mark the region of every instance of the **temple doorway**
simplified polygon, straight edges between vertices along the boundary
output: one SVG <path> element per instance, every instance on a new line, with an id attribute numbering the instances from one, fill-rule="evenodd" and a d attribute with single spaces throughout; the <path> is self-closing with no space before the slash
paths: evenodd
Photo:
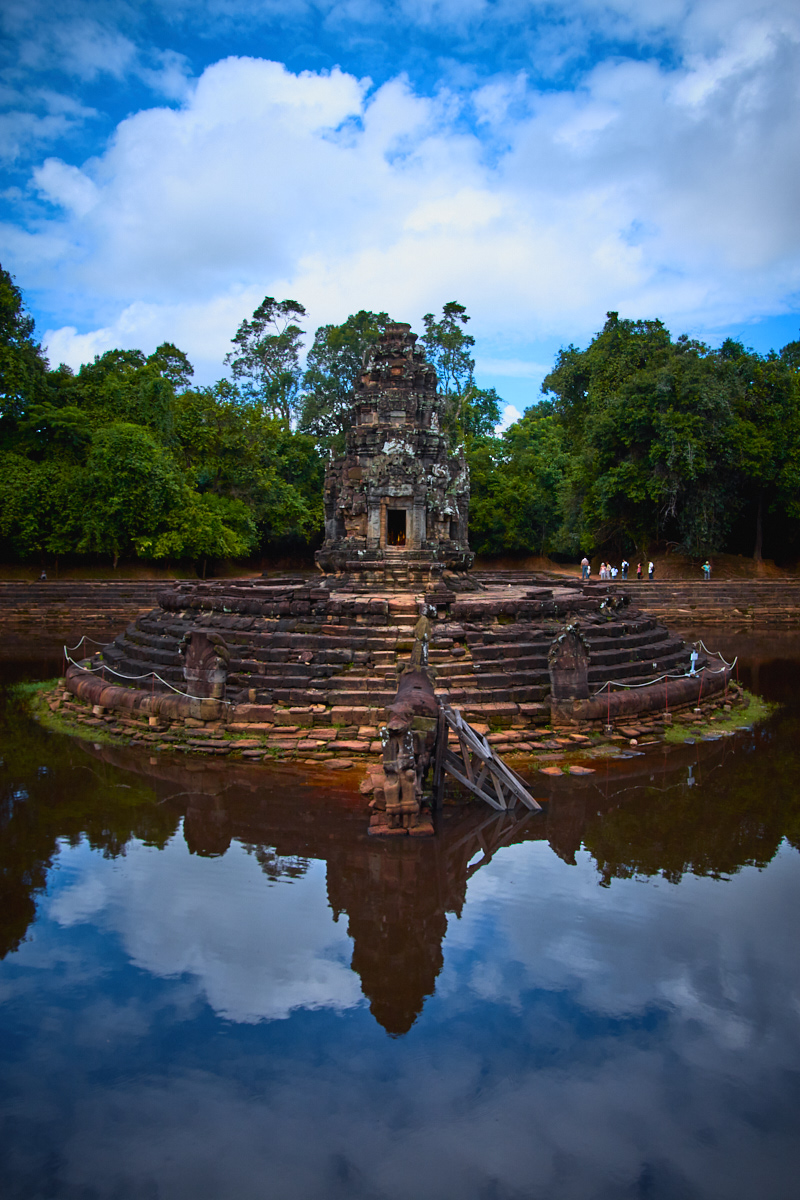
<path id="1" fill-rule="evenodd" d="M 407 514 L 405 509 L 387 509 L 387 528 L 386 541 L 388 546 L 406 546 L 406 518 Z"/>

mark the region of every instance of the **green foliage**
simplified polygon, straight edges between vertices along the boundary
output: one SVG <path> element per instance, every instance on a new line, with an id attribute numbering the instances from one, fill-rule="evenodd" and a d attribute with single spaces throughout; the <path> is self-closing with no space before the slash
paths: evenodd
<path id="1" fill-rule="evenodd" d="M 66 366 L 50 372 L 33 339 L 33 322 L 24 314 L 21 297 L 7 276 L 0 278 L 0 299 L 6 304 L 6 380 L 20 381 L 0 420 L 0 552 L 17 559 L 37 555 L 108 554 L 116 565 L 121 556 L 205 560 L 244 556 L 271 542 L 289 539 L 306 541 L 321 528 L 322 462 L 312 438 L 292 433 L 273 388 L 265 400 L 252 385 L 244 397 L 235 384 L 223 380 L 213 388 L 189 389 L 194 368 L 180 349 L 166 342 L 148 357 L 136 350 L 110 350 L 74 373 Z M 266 330 L 267 301 L 248 325 L 278 356 Z M 298 341 L 289 330 L 280 353 L 290 360 Z M 286 301 L 273 316 L 298 309 Z"/>
<path id="2" fill-rule="evenodd" d="M 352 421 L 352 394 L 361 372 L 363 355 L 369 345 L 377 341 L 389 321 L 388 314 L 361 310 L 339 325 L 328 325 L 318 328 L 307 358 L 299 420 L 299 429 L 315 438 L 319 445 L 340 454 L 344 448 L 344 436 Z"/>
<path id="3" fill-rule="evenodd" d="M 364 310 L 316 331 L 300 389 L 301 304 L 268 297 L 240 327 L 228 358 L 234 379 L 192 389 L 193 368 L 180 349 L 165 342 L 149 357 L 136 350 L 110 350 L 79 369 L 49 370 L 17 286 L 0 267 L 0 553 L 11 558 L 76 554 L 205 560 L 248 555 L 267 546 L 307 544 L 322 529 L 323 452 L 341 451 L 364 350 L 380 336 L 388 315 Z M 438 318 L 426 313 L 421 344 L 438 374 L 452 446 L 467 457 L 471 474 L 470 543 L 480 553 L 644 555 L 653 545 L 666 542 L 702 557 L 724 550 L 788 557 L 800 551 L 800 340 L 762 357 L 730 338 L 716 351 L 683 335 L 674 341 L 660 320 L 623 320 L 613 311 L 586 349 L 565 347 L 542 385 L 546 398 L 500 436 L 494 435 L 502 403 L 495 390 L 477 388 L 466 309 L 451 300 Z"/>
<path id="4" fill-rule="evenodd" d="M 475 440 L 468 451 L 471 487 L 470 520 L 470 544 L 477 553 L 530 552 L 542 555 L 561 550 L 573 552 L 578 548 L 562 530 L 562 505 L 569 462 L 563 430 L 546 404 L 530 410 L 499 437 L 485 437 Z"/>
<path id="5" fill-rule="evenodd" d="M 453 447 L 468 445 L 473 438 L 491 435 L 500 417 L 500 401 L 494 388 L 486 391 L 477 388 L 474 381 L 474 360 L 470 354 L 475 341 L 463 328 L 470 319 L 463 305 L 451 300 L 443 306 L 441 319 L 437 321 L 433 313 L 423 316 L 424 335 L 419 339 L 429 361 L 436 367 L 440 392 L 445 398 L 443 428 L 449 435 Z"/>
<path id="6" fill-rule="evenodd" d="M 429 361 L 436 368 L 440 389 L 444 395 L 464 395 L 473 382 L 474 360 L 469 352 L 474 345 L 474 338 L 462 329 L 470 319 L 464 306 L 452 300 L 443 306 L 442 317 L 438 322 L 432 312 L 423 316 L 424 335 L 419 339 Z"/>
<path id="7" fill-rule="evenodd" d="M 25 310 L 20 290 L 16 287 L 10 274 L 0 266 L 0 444 L 14 430 L 16 421 L 43 393 L 48 365 L 39 345 L 34 339 L 34 320 Z"/>
<path id="8" fill-rule="evenodd" d="M 235 349 L 226 355 L 225 364 L 230 366 L 234 379 L 241 382 L 245 399 L 262 403 L 268 411 L 289 423 L 294 415 L 301 374 L 299 358 L 303 331 L 294 321 L 306 315 L 304 307 L 293 300 L 276 301 L 273 297 L 266 297 L 253 314 L 252 320 L 243 321 L 233 339 Z"/>
<path id="9" fill-rule="evenodd" d="M 684 336 L 673 342 L 661 321 L 620 320 L 617 313 L 609 313 L 605 326 L 584 352 L 571 346 L 561 351 L 555 367 L 542 385 L 567 436 L 570 461 L 563 504 L 565 519 L 577 542 L 592 548 L 645 553 L 650 543 L 668 541 L 692 554 L 705 555 L 731 547 L 732 529 L 750 523 L 759 556 L 763 513 L 779 511 L 795 520 L 800 454 L 800 382 L 790 354 L 763 358 L 728 339 L 717 352 Z"/>

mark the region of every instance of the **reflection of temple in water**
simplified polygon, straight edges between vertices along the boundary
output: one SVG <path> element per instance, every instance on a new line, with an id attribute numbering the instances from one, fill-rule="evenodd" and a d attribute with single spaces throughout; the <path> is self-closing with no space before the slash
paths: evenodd
<path id="1" fill-rule="evenodd" d="M 442 944 L 449 914 L 461 915 L 469 878 L 504 845 L 533 838 L 553 837 L 558 825 L 554 803 L 548 816 L 521 809 L 505 815 L 474 804 L 444 808 L 439 836 L 434 839 L 370 839 L 366 836 L 362 800 L 354 807 L 352 798 L 333 805 L 329 786 L 324 790 L 292 780 L 294 803 L 287 807 L 285 791 L 276 779 L 271 791 L 255 793 L 234 779 L 229 763 L 224 774 L 206 771 L 197 780 L 203 791 L 183 791 L 185 840 L 191 852 L 206 855 L 223 855 L 234 838 L 253 851 L 270 879 L 301 874 L 310 859 L 326 860 L 328 900 L 336 918 L 346 917 L 348 932 L 354 942 L 352 963 L 375 1018 L 393 1036 L 408 1032 L 434 988 L 443 963 Z M 580 843 L 580 829 L 576 828 L 569 804 L 567 828 L 557 833 L 558 853 L 572 858 Z"/>
<path id="2" fill-rule="evenodd" d="M 680 747 L 583 778 L 566 777 L 537 784 L 537 799 L 550 795 L 544 813 L 496 813 L 478 804 L 445 806 L 435 839 L 370 839 L 366 834 L 365 801 L 326 773 L 316 779 L 300 778 L 288 768 L 266 771 L 219 761 L 195 763 L 166 756 L 148 765 L 135 750 L 81 745 L 96 761 L 91 770 L 101 792 L 119 768 L 136 773 L 149 799 L 107 845 L 120 852 L 131 835 L 164 845 L 182 816 L 184 838 L 192 854 L 222 856 L 234 839 L 254 855 L 268 881 L 303 876 L 311 860 L 326 861 L 328 898 L 335 916 L 344 920 L 353 942 L 352 964 L 376 1020 L 391 1034 L 400 1035 L 410 1028 L 434 989 L 443 961 L 442 945 L 449 914 L 461 914 L 469 880 L 502 847 L 526 840 L 545 840 L 564 863 L 571 863 L 582 846 L 594 856 L 601 882 L 638 872 L 678 878 L 685 870 L 730 872 L 743 862 L 767 862 L 787 832 L 792 791 L 781 791 L 782 803 L 754 823 L 751 802 L 763 772 L 757 755 L 738 756 L 734 773 L 721 769 L 733 745 L 720 743 Z M 5 912 L 20 912 L 13 941 L 16 945 L 34 908 L 30 891 L 42 874 L 36 856 L 19 854 L 5 876 L 20 882 L 6 888 Z M 87 811 L 67 810 L 76 830 L 96 829 L 95 842 L 106 847 L 109 818 L 93 808 L 87 792 Z M 53 838 L 70 832 L 62 806 L 54 804 L 44 852 L 53 852 Z M 28 840 L 13 837 L 14 822 L 23 820 L 26 808 L 9 809 L 8 853 L 30 847 Z"/>

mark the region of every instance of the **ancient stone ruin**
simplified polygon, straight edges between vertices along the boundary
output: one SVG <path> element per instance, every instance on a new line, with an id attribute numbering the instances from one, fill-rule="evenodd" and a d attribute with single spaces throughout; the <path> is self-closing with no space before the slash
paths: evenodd
<path id="1" fill-rule="evenodd" d="M 701 653 L 691 674 L 689 647 L 613 585 L 560 577 L 474 573 L 467 538 L 469 483 L 464 457 L 453 451 L 442 428 L 443 407 L 434 370 L 426 361 L 407 324 L 393 324 L 365 356 L 363 374 L 356 388 L 345 456 L 331 463 L 325 481 L 326 532 L 314 575 L 178 584 L 159 593 L 157 607 L 138 618 L 94 659 L 67 671 L 67 690 L 96 708 L 93 719 L 136 735 L 146 721 L 143 743 L 259 758 L 271 753 L 309 763 L 352 764 L 352 756 L 384 757 L 383 799 L 393 827 L 413 833 L 422 787 L 420 763 L 433 753 L 435 710 L 443 699 L 501 754 L 552 751 L 632 719 L 668 722 L 673 711 L 704 704 L 729 686 L 729 673 Z"/>
<path id="2" fill-rule="evenodd" d="M 452 572 L 466 572 L 474 561 L 467 542 L 469 482 L 464 452 L 453 453 L 443 428 L 443 399 L 437 392 L 437 377 L 407 324 L 389 324 L 382 339 L 365 353 L 363 372 L 355 390 L 352 427 L 348 430 L 345 455 L 330 464 L 324 481 L 325 539 L 315 558 L 323 573 L 355 576 L 349 586 L 357 588 L 391 585 L 430 586 L 448 572 L 449 586 L 467 587 L 466 579 L 453 578 Z"/>

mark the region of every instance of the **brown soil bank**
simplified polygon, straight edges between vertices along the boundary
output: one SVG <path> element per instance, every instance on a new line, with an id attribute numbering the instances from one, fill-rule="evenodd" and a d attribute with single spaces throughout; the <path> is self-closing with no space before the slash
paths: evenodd
<path id="1" fill-rule="evenodd" d="M 800 564 L 778 566 L 771 560 L 756 561 L 740 555 L 716 555 L 711 557 L 712 577 L 718 580 L 779 579 L 800 580 Z M 515 573 L 519 572 L 576 577 L 581 574 L 577 563 L 563 563 L 537 556 L 520 557 L 506 556 L 502 557 L 476 556 L 474 570 L 483 573 Z M 649 557 L 654 561 L 656 579 L 690 581 L 702 578 L 703 559 L 677 554 L 658 554 L 641 559 L 643 572 L 646 576 Z M 591 558 L 592 579 L 597 580 L 602 557 L 596 555 Z M 630 575 L 635 581 L 638 558 L 632 557 Z M 622 558 L 611 556 L 608 561 L 619 568 Z M 622 583 L 621 574 L 616 583 Z"/>
<path id="2" fill-rule="evenodd" d="M 773 628 L 800 629 L 800 578 L 787 575 L 760 579 L 740 577 L 703 579 L 662 578 L 657 571 L 654 580 L 619 580 L 610 589 L 626 592 L 635 605 L 658 619 L 678 626 L 697 625 L 725 626 L 732 629 Z M 475 576 L 483 582 L 518 587 L 543 577 L 537 573 L 497 570 L 492 572 L 476 571 Z"/>

